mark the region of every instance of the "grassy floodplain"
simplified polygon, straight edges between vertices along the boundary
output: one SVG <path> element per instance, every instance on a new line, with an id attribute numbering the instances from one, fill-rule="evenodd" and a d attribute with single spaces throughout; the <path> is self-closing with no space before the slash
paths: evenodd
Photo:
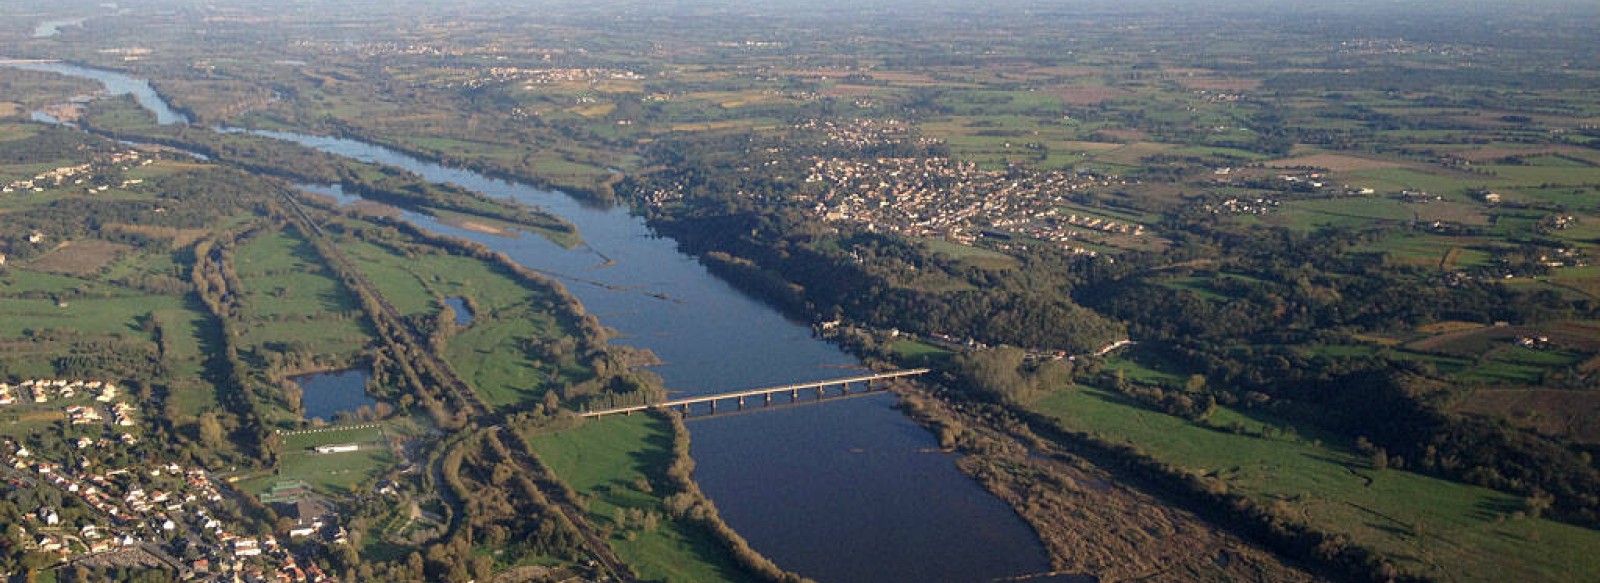
<path id="1" fill-rule="evenodd" d="M 473 313 L 471 325 L 439 324 L 454 327 L 444 345 L 443 356 L 488 405 L 499 407 L 536 403 L 550 387 L 586 380 L 592 373 L 575 361 L 570 349 L 560 355 L 533 351 L 528 343 L 557 344 L 575 331 L 564 326 L 554 311 L 555 295 L 526 286 L 498 268 L 478 259 L 405 247 L 404 239 L 397 247 L 353 239 L 341 243 L 344 250 L 391 303 L 404 314 L 416 317 L 434 317 L 443 309 L 443 298 L 463 297 Z"/>
<path id="2" fill-rule="evenodd" d="M 586 510 L 592 523 L 611 527 L 610 543 L 644 580 L 699 581 L 740 581 L 740 570 L 726 556 L 713 537 L 694 524 L 661 516 L 654 529 L 618 524 L 617 517 L 630 510 L 662 514 L 662 499 L 653 491 L 667 487 L 665 472 L 671 463 L 671 429 L 667 423 L 648 415 L 614 416 L 586 423 L 572 430 L 535 436 L 530 443 L 556 475 L 588 501 Z"/>
<path id="3" fill-rule="evenodd" d="M 1156 460 L 1222 479 L 1232 492 L 1245 494 L 1264 505 L 1284 505 L 1295 518 L 1391 556 L 1405 572 L 1452 581 L 1558 581 L 1600 569 L 1600 557 L 1592 552 L 1600 546 L 1600 533 L 1543 519 L 1521 516 L 1522 498 L 1395 469 L 1374 469 L 1366 458 L 1335 437 L 1324 441 L 1317 435 L 1286 432 L 1280 423 L 1221 407 L 1204 425 L 1147 409 L 1111 391 L 1088 385 L 1060 389 L 1040 399 L 1030 408 L 1053 418 L 1069 430 L 1090 432 L 1108 440 L 1134 444 Z"/>
<path id="4" fill-rule="evenodd" d="M 313 248 L 294 231 L 284 230 L 262 234 L 242 245 L 236 254 L 237 269 L 243 288 L 240 292 L 254 319 L 244 328 L 239 342 L 246 346 L 260 346 L 294 344 L 298 349 L 315 354 L 330 355 L 351 355 L 361 350 L 373 337 L 373 331 L 360 313 L 355 299 L 334 276 L 323 267 Z"/>

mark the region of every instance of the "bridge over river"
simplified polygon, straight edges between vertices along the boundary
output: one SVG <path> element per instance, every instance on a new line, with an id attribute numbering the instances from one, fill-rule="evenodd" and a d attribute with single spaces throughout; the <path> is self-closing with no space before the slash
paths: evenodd
<path id="1" fill-rule="evenodd" d="M 827 397 L 830 389 L 837 389 L 836 397 L 887 391 L 887 385 L 878 381 L 922 375 L 931 371 L 926 368 L 916 368 L 812 382 L 741 390 L 692 397 L 645 405 L 639 405 L 583 412 L 580 416 L 594 418 L 617 414 L 629 414 L 654 408 L 671 409 L 681 409 L 686 416 L 695 405 L 706 404 L 712 414 L 717 411 L 718 402 L 732 401 L 739 410 L 745 409 L 747 399 L 761 398 L 764 405 L 772 405 L 774 395 L 788 395 L 790 403 L 799 402 L 802 396 L 810 396 L 814 390 L 816 399 Z M 854 393 L 850 387 L 855 384 L 861 384 Z"/>

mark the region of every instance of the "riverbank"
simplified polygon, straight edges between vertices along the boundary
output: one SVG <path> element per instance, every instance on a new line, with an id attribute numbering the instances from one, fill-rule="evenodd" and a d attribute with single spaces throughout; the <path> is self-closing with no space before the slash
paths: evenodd
<path id="1" fill-rule="evenodd" d="M 1206 522 L 1194 513 L 1178 508 L 1127 484 L 1125 476 L 1116 475 L 1083 458 L 1063 444 L 1035 436 L 1026 425 L 996 406 L 945 399 L 920 384 L 901 383 L 902 408 L 915 420 L 940 435 L 942 445 L 962 454 L 961 469 L 1003 500 L 1034 528 L 1050 553 L 1052 568 L 1057 574 L 1077 575 L 1083 581 L 1159 580 L 1164 581 L 1226 581 L 1233 580 L 1318 581 L 1322 579 Z"/>
<path id="2" fill-rule="evenodd" d="M 785 572 L 756 552 L 718 517 L 715 508 L 688 476 L 694 465 L 688 456 L 689 437 L 681 421 L 670 415 L 645 414 L 582 422 L 570 427 L 560 425 L 526 429 L 524 437 L 584 505 L 589 521 L 599 526 L 606 539 L 642 578 L 706 582 L 752 580 L 798 582 L 800 576 Z"/>

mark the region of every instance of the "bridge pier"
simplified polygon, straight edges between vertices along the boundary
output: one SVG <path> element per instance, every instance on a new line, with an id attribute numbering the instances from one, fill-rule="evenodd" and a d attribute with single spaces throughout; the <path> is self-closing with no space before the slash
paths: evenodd
<path id="1" fill-rule="evenodd" d="M 770 406 L 772 402 L 772 392 L 764 393 L 765 405 Z"/>
<path id="2" fill-rule="evenodd" d="M 791 402 L 795 402 L 798 401 L 798 389 L 791 389 Z"/>
<path id="3" fill-rule="evenodd" d="M 745 397 L 741 396 L 737 400 L 739 410 L 743 410 L 745 407 Z"/>
<path id="4" fill-rule="evenodd" d="M 710 409 L 711 414 L 715 414 L 717 409 L 716 400 L 711 398 L 708 402 Z"/>

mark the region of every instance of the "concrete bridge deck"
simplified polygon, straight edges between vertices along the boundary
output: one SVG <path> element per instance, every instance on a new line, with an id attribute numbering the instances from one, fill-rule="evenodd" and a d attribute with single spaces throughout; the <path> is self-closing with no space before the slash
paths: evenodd
<path id="1" fill-rule="evenodd" d="M 931 371 L 926 368 L 916 368 L 827 380 L 742 390 L 683 398 L 658 403 L 582 412 L 581 417 L 595 418 L 616 414 L 629 414 L 654 408 L 683 409 L 686 413 L 693 405 L 708 404 L 712 412 L 716 411 L 718 401 L 732 400 L 742 409 L 747 398 L 760 397 L 769 405 L 773 395 L 789 394 L 792 401 L 797 401 L 802 391 L 809 392 L 815 390 L 818 398 L 823 397 L 829 388 L 838 387 L 841 394 L 850 394 L 849 385 L 859 383 L 864 385 L 862 392 L 873 392 L 873 382 L 922 375 Z"/>

